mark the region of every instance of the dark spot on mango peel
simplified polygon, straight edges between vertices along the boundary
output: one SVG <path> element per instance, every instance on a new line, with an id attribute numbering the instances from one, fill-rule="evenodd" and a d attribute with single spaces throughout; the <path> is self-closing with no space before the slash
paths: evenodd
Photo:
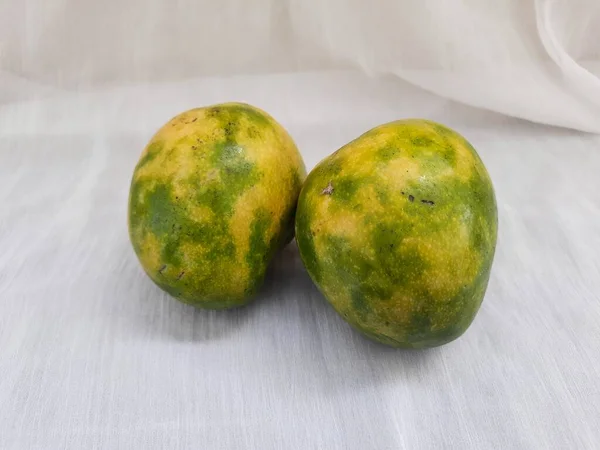
<path id="1" fill-rule="evenodd" d="M 333 193 L 334 189 L 330 180 L 328 184 L 321 192 L 322 195 L 330 195 Z"/>

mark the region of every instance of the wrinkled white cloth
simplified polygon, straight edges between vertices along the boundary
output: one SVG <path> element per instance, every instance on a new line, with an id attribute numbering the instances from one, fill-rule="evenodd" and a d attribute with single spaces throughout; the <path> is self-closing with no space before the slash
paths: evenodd
<path id="1" fill-rule="evenodd" d="M 542 126 L 463 106 L 392 79 L 370 79 L 355 73 L 337 72 L 209 78 L 70 92 L 47 90 L 28 100 L 8 101 L 0 107 L 0 445 L 4 449 L 330 449 L 593 449 L 600 443 L 600 267 L 597 251 L 600 241 L 600 140 L 598 136 Z M 499 242 L 489 289 L 478 317 L 463 337 L 443 347 L 425 351 L 401 351 L 374 344 L 352 331 L 322 298 L 306 274 L 293 244 L 277 257 L 262 292 L 253 304 L 235 311 L 203 312 L 178 303 L 156 288 L 140 268 L 127 238 L 126 207 L 130 177 L 140 152 L 154 131 L 173 115 L 189 107 L 235 99 L 250 102 L 269 111 L 291 131 L 310 169 L 323 157 L 375 125 L 406 116 L 427 117 L 452 126 L 467 137 L 479 151 L 495 183 L 499 209 Z M 1 94 L 7 96 L 23 88 L 23 80 L 0 76 Z"/>
<path id="2" fill-rule="evenodd" d="M 170 81 L 203 76 L 360 68 L 369 74 L 392 74 L 442 96 L 475 106 L 534 121 L 600 133 L 600 2 L 596 0 L 381 0 L 375 3 L 353 0 L 127 0 L 27 0 L 6 0 L 0 3 L 0 71 L 17 79 L 22 92 L 0 92 L 0 101 L 25 95 L 29 98 L 57 89 L 74 90 L 90 86 L 151 81 Z"/>

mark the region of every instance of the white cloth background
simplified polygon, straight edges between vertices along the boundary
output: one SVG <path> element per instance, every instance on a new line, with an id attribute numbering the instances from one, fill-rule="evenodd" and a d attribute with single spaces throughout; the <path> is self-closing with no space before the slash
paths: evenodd
<path id="1" fill-rule="evenodd" d="M 14 449 L 434 449 L 592 449 L 600 447 L 600 265 L 596 251 L 600 243 L 600 137 L 575 130 L 600 131 L 598 72 L 600 53 L 600 8 L 597 1 L 354 1 L 131 0 L 0 0 L 0 407 L 0 448 Z M 230 100 L 248 101 L 269 111 L 290 130 L 309 167 L 368 128 L 397 118 L 420 116 L 446 123 L 463 133 L 478 149 L 494 180 L 499 206 L 499 243 L 488 294 L 471 329 L 457 341 L 435 350 L 412 352 L 393 350 L 367 341 L 351 330 L 332 310 L 311 283 L 292 244 L 276 258 L 262 294 L 249 307 L 229 312 L 198 311 L 173 301 L 150 282 L 140 269 L 127 238 L 126 206 L 130 176 L 142 148 L 158 126 L 183 109 Z M 555 128 L 502 116 L 492 111 L 569 129 Z"/>
<path id="2" fill-rule="evenodd" d="M 393 74 L 440 95 L 472 105 L 535 121 L 600 133 L 600 3 L 596 0 L 384 0 L 372 5 L 359 0 L 222 0 L 217 2 L 190 0 L 107 0 L 100 2 L 89 0 L 4 0 L 0 5 L 0 68 L 9 76 L 35 83 L 39 91 L 52 87 L 70 89 L 110 82 L 163 81 L 201 76 L 300 71 L 358 67 L 372 74 Z"/>

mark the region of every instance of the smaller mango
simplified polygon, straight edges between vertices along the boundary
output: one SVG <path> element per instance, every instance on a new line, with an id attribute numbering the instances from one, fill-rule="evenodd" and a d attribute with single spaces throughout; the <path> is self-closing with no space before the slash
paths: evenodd
<path id="1" fill-rule="evenodd" d="M 134 171 L 130 189 L 128 219 L 130 240 L 143 269 L 158 286 L 179 300 L 200 308 L 221 309 L 244 305 L 250 301 L 263 283 L 266 269 L 275 253 L 293 239 L 295 206 L 306 172 L 300 153 L 287 131 L 267 113 L 255 107 L 240 103 L 228 103 L 189 110 L 173 118 L 156 133 L 143 152 Z"/>

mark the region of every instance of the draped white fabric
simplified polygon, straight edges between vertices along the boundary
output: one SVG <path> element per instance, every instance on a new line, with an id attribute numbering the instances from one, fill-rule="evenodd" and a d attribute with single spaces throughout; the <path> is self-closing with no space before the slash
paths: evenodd
<path id="1" fill-rule="evenodd" d="M 170 80 L 211 75 L 305 71 L 357 67 L 370 74 L 393 74 L 437 94 L 471 105 L 534 121 L 600 133 L 600 3 L 596 0 L 383 0 L 372 3 L 358 0 L 221 0 L 217 2 L 190 0 L 105 0 L 101 2 L 89 0 L 8 0 L 0 3 L 0 67 L 5 73 L 43 86 L 70 89 L 102 83 Z"/>

